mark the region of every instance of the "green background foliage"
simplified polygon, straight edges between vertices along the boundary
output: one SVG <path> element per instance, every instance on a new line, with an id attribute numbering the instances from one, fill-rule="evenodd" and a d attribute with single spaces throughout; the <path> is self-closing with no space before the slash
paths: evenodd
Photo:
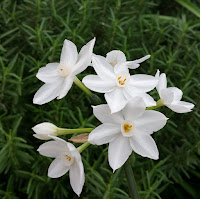
<path id="1" fill-rule="evenodd" d="M 154 75 L 157 69 L 167 74 L 168 85 L 180 88 L 184 93 L 183 100 L 194 103 L 195 107 L 193 112 L 185 114 L 177 114 L 164 107 L 159 109 L 169 118 L 167 125 L 161 130 L 153 135 L 160 152 L 160 158 L 157 162 L 132 153 L 131 160 L 141 199 L 167 198 L 193 198 L 198 199 L 200 195 L 199 183 L 200 179 L 200 162 L 199 158 L 200 152 L 200 136 L 199 132 L 200 116 L 198 112 L 199 108 L 200 85 L 199 81 L 200 61 L 200 26 L 199 9 L 200 5 L 198 1 L 180 0 L 175 1 L 155 0 L 148 1 L 142 0 L 18 0 L 1 0 L 0 5 L 0 151 L 0 198 L 7 199 L 19 199 L 26 198 L 30 199 L 53 198 L 57 199 L 72 198 L 77 198 L 70 186 L 68 174 L 58 179 L 51 179 L 47 177 L 47 169 L 53 159 L 40 156 L 36 150 L 44 142 L 34 138 L 31 128 L 38 123 L 49 121 L 60 127 L 73 128 L 98 126 L 99 123 L 92 114 L 90 99 L 75 85 L 64 99 L 56 100 L 41 106 L 33 105 L 32 101 L 34 94 L 42 84 L 35 76 L 39 68 L 51 62 L 58 62 L 64 38 L 71 40 L 77 45 L 78 49 L 95 36 L 97 38 L 94 53 L 104 55 L 111 50 L 118 49 L 124 52 L 129 60 L 137 59 L 147 54 L 151 54 L 151 58 L 142 64 L 139 69 L 130 71 L 132 74 L 143 73 Z M 85 169 L 86 179 L 81 198 L 86 199 L 119 199 L 129 199 L 128 187 L 123 168 L 118 169 L 114 174 L 108 164 L 107 153 L 107 145 L 101 146 L 91 146 L 82 153 L 82 157 Z M 86 71 L 78 75 L 81 80 L 87 74 L 95 73 L 90 66 Z M 155 90 L 150 93 L 158 100 L 158 95 Z M 67 140 L 71 136 L 62 136 Z M 103 99 L 103 95 L 98 95 Z"/>

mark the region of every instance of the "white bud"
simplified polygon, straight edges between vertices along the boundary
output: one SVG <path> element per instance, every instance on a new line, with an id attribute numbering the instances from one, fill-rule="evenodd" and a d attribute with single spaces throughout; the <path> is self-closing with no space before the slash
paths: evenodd
<path id="1" fill-rule="evenodd" d="M 32 135 L 35 137 L 42 140 L 47 140 L 52 139 L 47 135 L 51 135 L 55 136 L 57 135 L 57 131 L 58 127 L 51 123 L 47 122 L 42 122 L 44 123 L 41 123 L 33 127 L 32 130 L 37 134 Z"/>

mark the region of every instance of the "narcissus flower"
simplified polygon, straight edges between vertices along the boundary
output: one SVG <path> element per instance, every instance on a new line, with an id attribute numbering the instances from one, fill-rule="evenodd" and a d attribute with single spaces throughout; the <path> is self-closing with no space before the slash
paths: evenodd
<path id="1" fill-rule="evenodd" d="M 47 122 L 43 122 L 43 123 L 38 124 L 31 129 L 37 134 L 33 134 L 33 136 L 39 139 L 44 140 L 48 140 L 52 138 L 47 135 L 50 135 L 57 136 L 57 131 L 58 127 L 51 123 Z"/>
<path id="2" fill-rule="evenodd" d="M 139 67 L 141 63 L 150 58 L 150 55 L 147 55 L 139 59 L 132 61 L 126 61 L 126 57 L 124 53 L 122 51 L 118 50 L 114 50 L 112 51 L 108 53 L 107 53 L 106 57 L 106 61 L 114 67 L 115 66 L 118 64 L 125 64 L 128 68 L 133 69 L 135 69 Z"/>
<path id="3" fill-rule="evenodd" d="M 82 190 L 85 181 L 85 177 L 83 164 L 81 158 L 81 156 L 77 149 L 74 146 L 74 145 L 59 138 L 58 137 L 50 136 L 50 137 L 54 139 L 54 141 L 50 141 L 43 144 L 38 148 L 38 152 L 42 155 L 48 157 L 55 158 L 54 160 L 51 164 L 48 170 L 48 176 L 52 178 L 57 178 L 62 176 L 69 171 L 70 183 L 74 192 L 79 196 Z"/>
<path id="4" fill-rule="evenodd" d="M 75 76 L 85 70 L 90 63 L 91 63 L 91 59 L 94 45 L 95 42 L 95 38 L 82 47 L 79 54 L 78 53 L 75 44 L 68 40 L 65 40 L 64 43 L 62 50 L 60 59 L 60 63 L 50 63 L 40 69 L 39 70 L 36 76 L 39 79 L 45 83 L 36 93 L 33 100 L 33 103 L 41 105 L 47 103 L 56 98 L 60 99 L 66 96 L 72 85 L 74 80 Z"/>
<path id="5" fill-rule="evenodd" d="M 146 157 L 153 159 L 158 159 L 159 153 L 155 142 L 151 136 L 152 133 L 157 131 L 164 127 L 166 123 L 167 119 L 164 114 L 153 110 L 145 110 L 146 108 L 144 101 L 139 97 L 137 97 L 130 101 L 129 101 L 123 110 L 119 112 L 112 114 L 111 113 L 108 105 L 99 105 L 93 107 L 93 112 L 96 118 L 103 123 L 92 131 L 89 135 L 88 140 L 91 144 L 96 145 L 100 145 L 104 144 L 109 143 L 108 156 L 109 163 L 111 167 L 114 171 L 122 166 L 126 161 L 133 151 L 141 156 Z"/>
<path id="6" fill-rule="evenodd" d="M 159 82 L 156 88 L 158 92 L 161 99 L 166 106 L 175 112 L 180 113 L 184 113 L 192 111 L 191 109 L 194 107 L 194 104 L 187 102 L 181 101 L 181 100 L 183 93 L 181 90 L 176 87 L 168 87 L 167 89 L 167 83 L 166 74 L 164 73 L 163 72 L 160 76 L 160 72 L 158 69 L 157 72 L 155 76 L 159 81 Z"/>
<path id="7" fill-rule="evenodd" d="M 133 75 L 131 76 L 127 67 L 126 64 L 116 64 L 114 68 L 108 63 L 104 57 L 97 55 L 93 55 L 92 59 L 92 63 L 97 75 L 89 75 L 83 78 L 83 83 L 90 89 L 97 92 L 101 93 L 105 93 L 105 98 L 110 108 L 112 113 L 119 111 L 125 106 L 128 101 L 137 96 L 141 96 L 146 103 L 147 107 L 156 105 L 156 103 L 152 97 L 145 93 L 153 90 L 159 81 L 154 77 L 149 75 L 139 74 Z"/>

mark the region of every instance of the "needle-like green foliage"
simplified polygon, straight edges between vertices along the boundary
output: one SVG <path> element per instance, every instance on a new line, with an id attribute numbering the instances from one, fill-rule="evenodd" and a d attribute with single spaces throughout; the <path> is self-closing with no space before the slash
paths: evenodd
<path id="1" fill-rule="evenodd" d="M 30 199 L 53 198 L 58 199 L 77 198 L 70 186 L 68 174 L 58 179 L 51 179 L 47 177 L 47 169 L 52 160 L 38 154 L 36 150 L 43 142 L 34 138 L 31 128 L 38 123 L 49 121 L 60 127 L 74 128 L 85 127 L 96 127 L 99 123 L 92 114 L 91 102 L 79 88 L 74 85 L 66 97 L 61 100 L 55 100 L 47 104 L 40 106 L 32 104 L 33 95 L 42 84 L 35 76 L 39 68 L 51 62 L 59 61 L 60 51 L 65 38 L 74 42 L 79 48 L 95 36 L 97 38 L 94 53 L 104 55 L 111 50 L 118 49 L 124 52 L 129 60 L 137 59 L 147 54 L 151 54 L 151 58 L 142 64 L 138 70 L 132 70 L 132 73 L 144 73 L 154 75 L 157 69 L 167 74 L 169 86 L 175 86 L 181 88 L 184 93 L 183 100 L 196 104 L 193 112 L 185 114 L 177 114 L 163 106 L 160 110 L 169 118 L 166 127 L 153 135 L 159 148 L 160 156 L 159 160 L 155 161 L 132 154 L 131 159 L 133 170 L 141 199 L 170 198 L 182 199 L 187 198 L 199 198 L 200 193 L 199 186 L 200 176 L 199 172 L 200 164 L 200 116 L 199 112 L 200 84 L 200 20 L 197 16 L 200 5 L 198 1 L 176 1 L 154 0 L 149 1 L 141 0 L 17 0 L 0 0 L 0 7 L 0 199 L 19 199 L 26 198 Z M 83 162 L 85 167 L 86 179 L 81 198 L 86 199 L 129 199 L 127 180 L 122 167 L 113 174 L 107 159 L 107 145 L 103 146 L 91 146 L 82 153 Z M 86 71 L 79 75 L 80 80 L 87 74 L 95 72 L 90 66 Z M 154 90 L 151 94 L 158 100 L 157 94 Z M 70 135 L 62 137 L 68 139 Z"/>

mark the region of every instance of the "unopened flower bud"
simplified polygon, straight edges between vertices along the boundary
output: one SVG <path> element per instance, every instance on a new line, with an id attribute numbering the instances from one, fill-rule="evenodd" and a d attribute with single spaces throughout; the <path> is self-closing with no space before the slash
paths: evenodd
<path id="1" fill-rule="evenodd" d="M 37 134 L 32 135 L 35 137 L 42 140 L 48 140 L 52 139 L 47 135 L 49 135 L 57 136 L 57 131 L 58 127 L 51 123 L 47 122 L 42 122 L 44 123 L 41 123 L 33 127 L 32 130 Z"/>

